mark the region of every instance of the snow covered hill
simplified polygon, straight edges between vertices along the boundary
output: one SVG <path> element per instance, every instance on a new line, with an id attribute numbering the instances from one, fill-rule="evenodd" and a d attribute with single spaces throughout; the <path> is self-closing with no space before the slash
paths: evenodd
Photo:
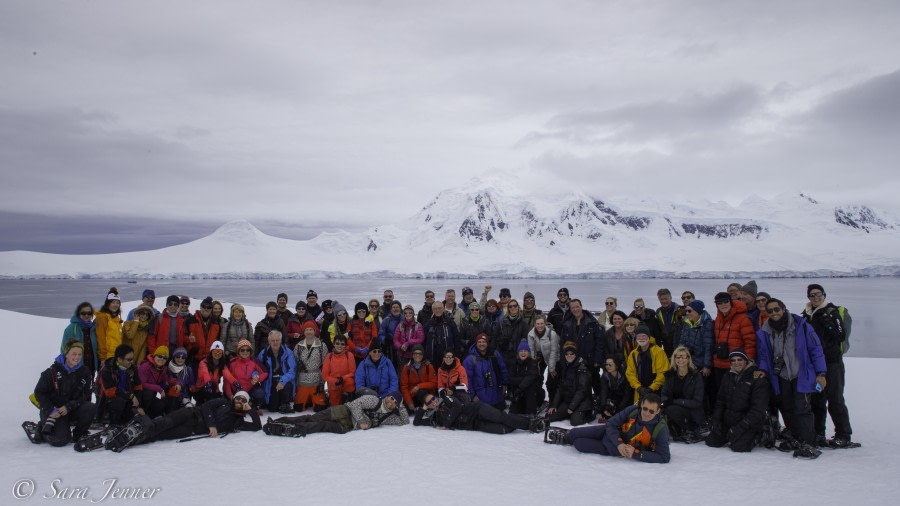
<path id="1" fill-rule="evenodd" d="M 861 204 L 825 204 L 799 192 L 767 200 L 753 196 L 735 207 L 722 202 L 694 201 L 674 203 L 643 197 L 621 200 L 595 198 L 578 191 L 556 195 L 522 189 L 499 179 L 474 180 L 461 187 L 443 191 L 415 215 L 396 223 L 377 226 L 362 233 L 330 232 L 302 242 L 268 236 L 246 221 L 228 222 L 211 235 L 189 243 L 152 251 L 99 255 L 58 255 L 19 251 L 0 253 L 0 277 L 128 277 L 151 278 L 217 277 L 234 278 L 406 276 L 423 277 L 507 276 L 512 277 L 714 277 L 735 273 L 757 276 L 897 275 L 900 271 L 900 219 Z"/>

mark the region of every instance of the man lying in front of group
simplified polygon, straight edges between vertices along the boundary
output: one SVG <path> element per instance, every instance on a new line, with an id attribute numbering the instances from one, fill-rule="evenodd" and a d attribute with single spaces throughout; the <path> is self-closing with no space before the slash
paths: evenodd
<path id="1" fill-rule="evenodd" d="M 355 429 L 364 430 L 385 425 L 408 425 L 409 416 L 402 401 L 402 395 L 398 390 L 387 395 L 382 399 L 375 395 L 363 395 L 345 404 L 333 406 L 312 415 L 281 417 L 277 419 L 269 419 L 263 429 L 266 434 L 278 436 L 303 437 L 311 433 L 324 432 L 343 434 Z"/>

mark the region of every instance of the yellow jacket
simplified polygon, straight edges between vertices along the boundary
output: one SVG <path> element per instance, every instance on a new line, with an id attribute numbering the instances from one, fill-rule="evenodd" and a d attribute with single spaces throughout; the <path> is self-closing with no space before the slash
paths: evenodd
<path id="1" fill-rule="evenodd" d="M 652 370 L 655 375 L 654 380 L 649 388 L 653 391 L 658 393 L 663 385 L 665 380 L 664 374 L 670 368 L 670 363 L 664 351 L 658 346 L 651 344 L 649 348 L 651 356 Z M 631 351 L 626 360 L 626 378 L 634 391 L 634 401 L 638 403 L 640 396 L 640 389 L 642 386 L 639 380 L 637 369 L 638 369 L 638 355 L 641 351 L 639 347 Z"/>

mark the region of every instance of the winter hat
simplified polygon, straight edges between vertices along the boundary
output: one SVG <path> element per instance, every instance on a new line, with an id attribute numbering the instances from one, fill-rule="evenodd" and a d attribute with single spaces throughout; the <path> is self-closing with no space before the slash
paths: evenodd
<path id="1" fill-rule="evenodd" d="M 648 326 L 643 322 L 642 322 L 637 325 L 637 326 L 635 330 L 635 336 L 641 335 L 641 334 L 645 335 L 650 336 L 650 330 Z"/>
<path id="2" fill-rule="evenodd" d="M 249 348 L 252 350 L 253 347 L 250 341 L 246 339 L 241 339 L 238 343 L 237 348 L 238 350 L 242 348 Z"/>
<path id="3" fill-rule="evenodd" d="M 245 403 L 250 401 L 250 397 L 248 393 L 245 391 L 241 390 L 235 393 L 234 392 L 233 398 L 241 397 L 245 399 Z"/>
<path id="4" fill-rule="evenodd" d="M 818 284 L 809 284 L 807 288 L 807 297 L 812 292 L 817 290 L 823 292 L 824 295 L 825 291 L 822 285 Z"/>
<path id="5" fill-rule="evenodd" d="M 167 359 L 169 356 L 169 350 L 167 346 L 163 345 L 157 347 L 153 354 L 156 355 L 161 355 L 166 357 Z"/>
<path id="6" fill-rule="evenodd" d="M 381 350 L 383 349 L 382 344 L 377 338 L 372 340 L 371 344 L 369 346 L 369 352 L 373 351 L 374 350 Z"/>
<path id="7" fill-rule="evenodd" d="M 720 292 L 716 294 L 714 298 L 714 302 L 717 304 L 725 302 L 731 302 L 731 296 L 726 292 Z"/>
<path id="8" fill-rule="evenodd" d="M 306 297 L 308 298 L 312 296 L 314 297 L 318 297 L 317 293 L 314 290 L 310 289 L 307 293 Z"/>
<path id="9" fill-rule="evenodd" d="M 346 313 L 347 313 L 346 309 L 343 305 L 336 301 L 333 304 L 333 309 L 336 316 L 340 314 L 341 312 Z"/>
<path id="10" fill-rule="evenodd" d="M 773 299 L 772 298 L 770 294 L 766 292 L 761 291 L 757 293 L 756 297 L 763 297 L 767 300 Z"/>
<path id="11" fill-rule="evenodd" d="M 322 302 L 321 306 L 323 310 L 326 309 L 331 308 L 333 303 L 330 299 L 326 299 L 326 300 Z"/>
<path id="12" fill-rule="evenodd" d="M 750 360 L 742 348 L 734 348 L 729 354 L 729 359 L 736 357 L 739 357 L 744 359 L 744 360 L 749 362 Z"/>
<path id="13" fill-rule="evenodd" d="M 286 293 L 279 293 L 276 298 L 276 300 L 283 298 L 287 301 L 288 299 L 288 297 Z"/>
<path id="14" fill-rule="evenodd" d="M 201 301 L 200 306 L 203 309 L 212 309 L 213 305 L 213 301 L 212 297 L 208 296 Z"/>
<path id="15" fill-rule="evenodd" d="M 177 304 L 180 302 L 180 298 L 176 295 L 171 295 L 167 297 L 166 302 L 167 307 L 168 305 L 173 303 Z"/>
<path id="16" fill-rule="evenodd" d="M 473 294 L 473 291 L 471 287 L 470 287 L 467 286 L 462 289 L 462 295 L 464 296 L 469 294 Z"/>
<path id="17" fill-rule="evenodd" d="M 299 300 L 295 306 L 295 310 L 298 310 L 302 308 L 305 310 L 307 309 L 307 305 L 306 302 L 301 300 L 300 302 Z"/>
<path id="18" fill-rule="evenodd" d="M 134 311 L 134 315 L 138 316 L 143 313 L 143 314 L 147 314 L 147 316 L 152 318 L 153 316 L 153 311 L 148 306 L 144 305 L 139 305 Z"/>
<path id="19" fill-rule="evenodd" d="M 84 348 L 84 344 L 76 339 L 69 339 L 65 345 L 64 350 L 64 355 L 68 354 L 69 351 L 73 348 L 80 348 L 83 353 Z"/>
<path id="20" fill-rule="evenodd" d="M 154 290 L 150 289 L 145 289 L 142 293 L 142 298 L 151 297 L 155 298 L 155 294 Z"/>
<path id="21" fill-rule="evenodd" d="M 211 352 L 215 350 L 218 350 L 224 352 L 224 346 L 222 342 L 217 340 L 212 343 L 209 350 Z"/>
<path id="22" fill-rule="evenodd" d="M 419 352 L 425 353 L 424 352 L 424 347 L 420 344 L 415 344 L 412 349 L 412 353 Z"/>
<path id="23" fill-rule="evenodd" d="M 118 293 L 118 290 L 114 287 L 112 287 L 108 292 L 106 299 L 107 300 L 120 300 Z"/>
<path id="24" fill-rule="evenodd" d="M 530 353 L 530 348 L 526 339 L 522 339 L 519 344 L 516 351 L 519 352 L 523 350 L 529 351 Z"/>
<path id="25" fill-rule="evenodd" d="M 273 301 L 270 301 L 266 303 L 265 308 L 267 310 L 270 308 L 277 308 L 277 303 Z"/>
<path id="26" fill-rule="evenodd" d="M 358 311 L 363 310 L 367 311 L 368 307 L 366 303 L 360 301 L 355 304 L 354 309 L 354 314 Z"/>
<path id="27" fill-rule="evenodd" d="M 186 349 L 183 347 L 180 347 L 176 348 L 173 354 L 173 358 L 178 356 L 180 355 L 186 358 L 188 354 Z"/>
<path id="28" fill-rule="evenodd" d="M 576 343 L 571 341 L 567 341 L 563 346 L 563 351 L 564 353 L 570 351 L 575 352 L 577 351 L 577 347 Z"/>
<path id="29" fill-rule="evenodd" d="M 751 295 L 751 296 L 756 297 L 758 291 L 757 284 L 755 280 L 751 280 L 746 284 L 741 287 L 741 291 Z"/>
<path id="30" fill-rule="evenodd" d="M 300 333 L 304 335 L 306 328 L 311 328 L 315 331 L 315 335 L 319 337 L 319 329 L 315 322 L 311 320 L 306 320 L 301 324 L 300 329 Z"/>
<path id="31" fill-rule="evenodd" d="M 179 300 L 179 303 L 182 304 L 190 304 L 190 298 L 186 296 L 181 296 Z"/>
<path id="32" fill-rule="evenodd" d="M 529 291 L 527 291 L 524 293 L 523 300 L 526 299 L 532 298 L 530 299 L 535 299 L 535 297 L 533 293 Z"/>
<path id="33" fill-rule="evenodd" d="M 501 288 L 499 294 L 500 297 L 505 297 L 503 296 L 510 297 L 511 297 L 511 292 L 509 288 Z"/>
<path id="34" fill-rule="evenodd" d="M 475 342 L 477 343 L 478 341 L 483 339 L 487 342 L 491 341 L 489 337 L 486 333 L 482 332 L 475 337 Z"/>
<path id="35" fill-rule="evenodd" d="M 394 305 L 395 305 L 401 308 L 403 307 L 401 302 L 397 300 L 394 300 L 391 304 L 391 306 L 392 310 Z"/>
<path id="36" fill-rule="evenodd" d="M 408 304 L 404 306 L 403 309 L 404 312 L 408 310 L 412 311 L 414 315 L 416 313 L 415 308 L 411 305 Z"/>
<path id="37" fill-rule="evenodd" d="M 705 304 L 701 301 L 696 299 L 691 302 L 687 305 L 693 310 L 698 313 L 702 313 L 705 308 Z"/>
<path id="38" fill-rule="evenodd" d="M 480 312 L 481 310 L 481 309 L 480 305 L 476 302 L 472 301 L 474 302 L 470 303 L 468 307 L 470 312 L 473 309 L 478 309 Z"/>
<path id="39" fill-rule="evenodd" d="M 393 398 L 393 399 L 398 406 L 401 404 L 402 400 L 402 396 L 400 392 L 395 390 L 386 395 L 384 398 L 385 399 L 389 397 Z"/>
<path id="40" fill-rule="evenodd" d="M 570 292 L 569 292 L 568 288 L 562 287 L 564 288 L 560 288 L 557 293 L 557 298 L 560 294 L 564 294 L 563 293 L 568 297 Z"/>

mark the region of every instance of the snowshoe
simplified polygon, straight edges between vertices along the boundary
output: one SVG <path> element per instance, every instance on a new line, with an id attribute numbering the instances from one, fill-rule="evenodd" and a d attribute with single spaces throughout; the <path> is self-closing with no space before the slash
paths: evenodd
<path id="1" fill-rule="evenodd" d="M 29 421 L 22 422 L 22 427 L 26 433 L 27 436 L 30 441 L 35 444 L 41 444 L 44 440 L 38 425 L 37 423 Z"/>
<path id="2" fill-rule="evenodd" d="M 777 442 L 775 429 L 770 420 L 769 423 L 764 423 L 762 432 L 758 434 L 758 441 L 757 445 L 765 448 L 770 449 L 774 447 Z"/>
<path id="3" fill-rule="evenodd" d="M 294 437 L 304 437 L 308 434 L 301 425 L 279 422 L 269 419 L 263 427 L 263 430 L 265 434 L 273 436 Z"/>
<path id="4" fill-rule="evenodd" d="M 849 438 L 838 436 L 836 436 L 831 439 L 827 440 L 825 447 L 833 449 L 842 449 L 859 448 L 862 444 L 856 442 L 852 442 Z"/>
<path id="5" fill-rule="evenodd" d="M 105 443 L 105 449 L 120 452 L 132 445 L 137 444 L 143 440 L 145 428 L 144 423 L 136 419 L 117 431 L 112 433 Z"/>
<path id="6" fill-rule="evenodd" d="M 821 455 L 821 451 L 809 444 L 803 443 L 793 453 L 793 457 L 798 458 L 802 458 L 811 460 L 817 458 Z"/>
<path id="7" fill-rule="evenodd" d="M 775 447 L 781 452 L 790 452 L 798 450 L 801 446 L 800 442 L 795 439 L 785 439 Z"/>
<path id="8" fill-rule="evenodd" d="M 543 418 L 532 418 L 529 423 L 529 428 L 530 432 L 535 433 L 544 432 L 548 427 L 549 423 Z"/>
<path id="9" fill-rule="evenodd" d="M 102 448 L 105 446 L 106 437 L 108 436 L 109 432 L 105 430 L 91 434 L 86 434 L 77 440 L 74 445 L 74 450 L 78 452 L 87 452 Z"/>
<path id="10" fill-rule="evenodd" d="M 567 441 L 567 436 L 569 429 L 551 426 L 545 429 L 544 442 L 548 444 L 567 445 L 572 444 Z"/>
<path id="11" fill-rule="evenodd" d="M 814 446 L 818 448 L 825 448 L 829 446 L 829 442 L 827 438 L 823 435 L 816 435 L 814 441 Z"/>
<path id="12" fill-rule="evenodd" d="M 549 403 L 545 400 L 540 406 L 537 411 L 535 416 L 538 418 L 546 418 L 547 416 L 547 412 L 549 408 Z"/>
<path id="13" fill-rule="evenodd" d="M 693 444 L 701 442 L 704 442 L 706 438 L 702 434 L 699 430 L 694 431 L 685 431 L 681 436 L 681 441 L 687 444 Z"/>

